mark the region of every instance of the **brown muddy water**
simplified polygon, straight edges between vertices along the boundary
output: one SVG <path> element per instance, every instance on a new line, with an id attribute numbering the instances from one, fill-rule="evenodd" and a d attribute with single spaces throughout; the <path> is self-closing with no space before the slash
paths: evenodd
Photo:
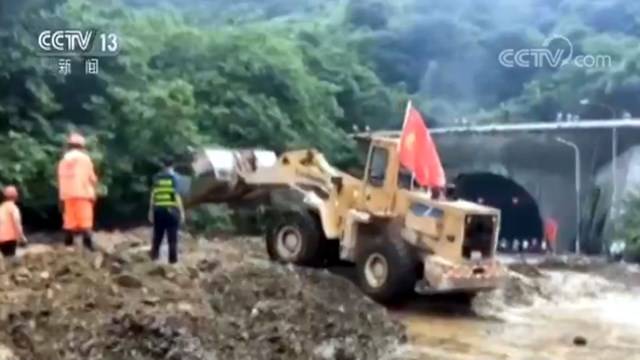
<path id="1" fill-rule="evenodd" d="M 536 281 L 534 292 L 530 289 L 519 295 L 527 297 L 525 304 L 505 304 L 506 297 L 496 294 L 484 294 L 471 305 L 451 305 L 450 301 L 435 300 L 428 298 L 418 299 L 406 308 L 392 312 L 408 327 L 409 344 L 398 350 L 390 359 L 441 360 L 591 360 L 627 360 L 640 359 L 640 291 L 615 284 L 597 276 L 579 273 L 555 271 L 544 273 L 544 277 Z M 476 306 L 479 301 L 482 305 Z"/>

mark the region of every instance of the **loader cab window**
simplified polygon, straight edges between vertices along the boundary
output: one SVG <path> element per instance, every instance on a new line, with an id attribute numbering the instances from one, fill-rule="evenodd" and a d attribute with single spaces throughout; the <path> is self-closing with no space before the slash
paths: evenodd
<path id="1" fill-rule="evenodd" d="M 358 179 L 364 179 L 367 157 L 370 145 L 370 141 L 359 140 L 357 142 L 357 146 L 355 154 L 356 158 L 354 162 L 348 166 L 345 166 L 341 169 L 350 175 Z"/>
<path id="2" fill-rule="evenodd" d="M 415 215 L 419 217 L 428 217 L 436 219 L 442 219 L 444 216 L 444 210 L 431 206 L 424 204 L 418 203 L 414 203 L 410 208 L 411 212 Z"/>
<path id="3" fill-rule="evenodd" d="M 371 163 L 369 168 L 368 177 L 368 183 L 376 187 L 382 187 L 385 181 L 388 162 L 388 152 L 386 149 L 379 147 L 374 147 L 372 151 L 371 158 Z"/>

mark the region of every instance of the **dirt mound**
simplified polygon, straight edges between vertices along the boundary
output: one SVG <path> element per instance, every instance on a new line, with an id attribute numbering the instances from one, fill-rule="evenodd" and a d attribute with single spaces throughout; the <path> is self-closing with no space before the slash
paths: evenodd
<path id="1" fill-rule="evenodd" d="M 551 270 L 567 270 L 589 274 L 593 274 L 614 283 L 625 286 L 629 288 L 640 288 L 640 266 L 636 264 L 631 264 L 619 262 L 612 262 L 602 257 L 570 256 L 555 256 L 547 259 L 539 265 L 541 268 Z"/>
<path id="2" fill-rule="evenodd" d="M 640 288 L 640 266 L 636 264 L 614 263 L 599 271 L 600 275 L 609 280 L 623 285 L 629 288 Z"/>
<path id="3" fill-rule="evenodd" d="M 293 270 L 281 268 L 276 276 L 261 268 L 243 268 L 229 276 L 214 277 L 206 281 L 206 290 L 210 294 L 209 301 L 216 314 L 216 327 L 226 329 L 222 336 L 232 335 L 240 343 L 249 340 L 263 345 L 255 347 L 237 347 L 223 351 L 223 358 L 258 358 L 265 353 L 273 354 L 270 358 L 304 358 L 309 355 L 309 349 L 318 356 L 332 359 L 339 354 L 341 359 L 377 359 L 382 355 L 377 349 L 383 334 L 402 334 L 403 330 L 386 320 L 385 311 L 375 304 L 363 298 L 350 282 L 328 274 L 304 269 Z"/>
<path id="4" fill-rule="evenodd" d="M 99 234 L 98 240 L 105 253 L 98 255 L 82 254 L 57 248 L 41 248 L 36 252 L 25 255 L 20 265 L 10 267 L 0 278 L 0 353 L 9 360 L 12 353 L 20 359 L 225 359 L 379 359 L 404 337 L 404 328 L 391 320 L 384 309 L 367 299 L 349 282 L 324 272 L 274 265 L 262 257 L 261 245 L 251 240 L 228 242 L 212 242 L 190 239 L 183 249 L 182 265 L 174 267 L 149 263 L 144 242 L 147 231 L 123 234 Z"/>
<path id="5" fill-rule="evenodd" d="M 561 303 L 568 303 L 581 299 L 594 299 L 605 293 L 620 293 L 625 291 L 625 285 L 620 281 L 613 281 L 616 277 L 620 279 L 633 276 L 627 267 L 619 269 L 619 265 L 609 265 L 600 261 L 586 258 L 567 258 L 557 258 L 547 261 L 540 266 L 522 263 L 514 263 L 509 266 L 510 271 L 503 286 L 493 291 L 481 294 L 474 300 L 474 310 L 480 315 L 493 316 L 503 313 L 506 309 L 516 307 L 529 307 L 542 302 Z"/>
<path id="6" fill-rule="evenodd" d="M 546 278 L 543 274 L 539 274 L 535 271 L 535 276 L 531 277 L 515 271 L 510 271 L 503 285 L 497 289 L 492 291 L 478 294 L 472 304 L 474 312 L 482 316 L 491 317 L 496 317 L 503 313 L 507 309 L 513 307 L 519 307 L 532 306 L 537 301 L 541 299 L 547 299 L 551 296 L 543 285 Z"/>

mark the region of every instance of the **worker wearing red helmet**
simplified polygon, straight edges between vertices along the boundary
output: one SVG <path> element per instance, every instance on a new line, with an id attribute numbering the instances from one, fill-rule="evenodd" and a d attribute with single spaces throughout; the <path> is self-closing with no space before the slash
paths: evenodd
<path id="1" fill-rule="evenodd" d="M 92 235 L 94 220 L 94 208 L 96 197 L 96 188 L 98 180 L 94 170 L 93 162 L 86 150 L 86 139 L 78 133 L 72 133 L 67 140 L 67 150 L 58 165 L 58 175 L 59 197 L 63 212 L 63 227 L 66 233 L 65 240 L 65 245 L 74 246 L 74 239 L 76 235 L 82 235 L 84 245 L 90 252 L 94 250 Z"/>
<path id="2" fill-rule="evenodd" d="M 16 254 L 17 245 L 21 242 L 26 244 L 26 239 L 24 235 L 23 230 L 20 211 L 16 203 L 18 199 L 18 192 L 15 186 L 8 186 L 3 189 L 3 201 L 0 207 L 0 251 L 3 257 L 9 258 L 13 258 Z"/>

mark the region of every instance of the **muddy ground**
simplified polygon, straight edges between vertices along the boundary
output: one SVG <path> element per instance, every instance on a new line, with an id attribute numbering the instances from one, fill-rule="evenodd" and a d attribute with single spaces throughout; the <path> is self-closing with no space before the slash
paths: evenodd
<path id="1" fill-rule="evenodd" d="M 125 233 L 101 233 L 96 236 L 103 251 L 100 255 L 66 251 L 58 246 L 32 245 L 24 255 L 21 264 L 8 266 L 0 275 L 0 360 L 114 359 L 232 360 L 238 359 L 491 360 L 497 359 L 518 360 L 640 359 L 639 268 L 584 259 L 554 258 L 531 265 L 514 262 L 509 279 L 501 289 L 478 296 L 471 303 L 461 297 L 443 296 L 417 297 L 404 308 L 385 309 L 365 298 L 349 280 L 349 270 L 311 270 L 273 264 L 267 260 L 261 240 L 252 238 L 208 239 L 188 237 L 183 241 L 181 266 L 151 264 L 147 259 L 149 230 L 139 229 Z M 42 243 L 50 242 L 49 234 L 31 237 Z"/>
<path id="2" fill-rule="evenodd" d="M 599 260 L 580 258 L 551 258 L 534 265 L 515 263 L 510 267 L 513 271 L 504 287 L 493 292 L 481 294 L 468 306 L 462 303 L 457 304 L 446 298 L 427 298 L 417 299 L 406 307 L 395 311 L 394 315 L 408 327 L 409 342 L 401 347 L 390 359 L 441 360 L 579 360 L 640 359 L 640 288 L 640 272 L 637 266 L 607 263 Z"/>
<path id="3" fill-rule="evenodd" d="M 232 241 L 205 241 L 191 238 L 183 242 L 182 266 L 154 265 L 147 260 L 149 231 L 140 230 L 123 234 L 98 234 L 98 240 L 106 255 L 85 254 L 43 245 L 33 245 L 18 265 L 10 266 L 0 276 L 0 359 L 45 360 L 68 359 L 187 359 L 382 359 L 404 340 L 404 327 L 390 317 L 385 309 L 362 296 L 350 282 L 325 272 L 275 265 L 266 260 L 261 244 L 254 239 L 236 239 Z"/>

